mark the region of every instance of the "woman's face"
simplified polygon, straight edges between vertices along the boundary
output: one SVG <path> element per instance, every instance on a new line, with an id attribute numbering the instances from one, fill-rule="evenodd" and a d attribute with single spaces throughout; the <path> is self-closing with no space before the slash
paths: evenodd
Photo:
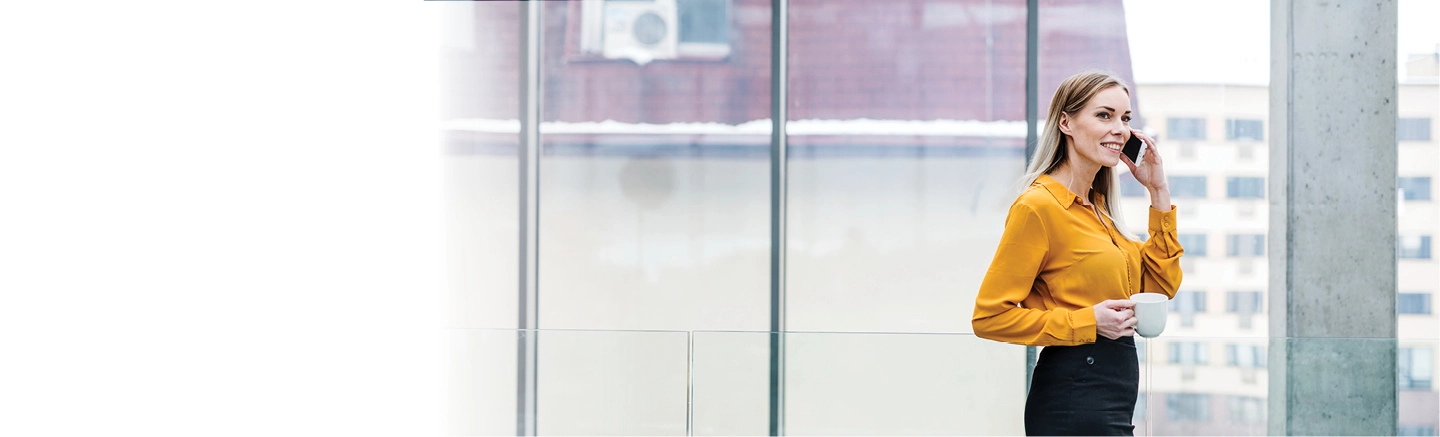
<path id="1" fill-rule="evenodd" d="M 1069 157 L 1092 165 L 1112 167 L 1120 163 L 1121 150 L 1131 135 L 1129 125 L 1131 110 L 1128 94 L 1121 88 L 1117 86 L 1103 90 L 1092 98 L 1083 109 L 1073 114 L 1062 114 L 1060 128 L 1065 135 L 1069 146 Z"/>

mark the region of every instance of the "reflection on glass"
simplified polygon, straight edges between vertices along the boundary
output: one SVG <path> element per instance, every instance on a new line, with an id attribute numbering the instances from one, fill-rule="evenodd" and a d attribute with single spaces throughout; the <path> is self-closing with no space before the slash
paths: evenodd
<path id="1" fill-rule="evenodd" d="M 687 432 L 689 388 L 689 332 L 589 331 L 530 331 L 538 336 L 537 435 L 683 435 Z"/>
<path id="2" fill-rule="evenodd" d="M 1022 435 L 1025 376 L 1022 364 L 1025 349 L 961 334 L 786 333 L 783 340 L 787 350 L 785 434 L 793 435 Z M 694 429 L 696 435 L 763 435 L 768 427 L 766 364 L 770 334 L 762 332 L 695 332 L 694 337 Z"/>
<path id="3" fill-rule="evenodd" d="M 769 67 L 770 34 L 769 0 L 701 1 L 647 1 L 546 2 L 542 80 L 545 87 L 541 132 L 540 323 L 543 328 L 610 329 L 704 329 L 769 330 Z"/>
<path id="4" fill-rule="evenodd" d="M 450 328 L 515 328 L 517 324 L 518 252 L 518 94 L 517 89 L 519 16 L 517 4 L 500 2 L 446 2 L 433 4 L 441 23 L 442 101 L 442 159 L 447 287 L 443 290 L 443 326 Z M 446 435 L 514 434 L 515 430 L 516 333 L 510 332 L 451 331 L 446 350 L 446 412 L 444 422 Z"/>

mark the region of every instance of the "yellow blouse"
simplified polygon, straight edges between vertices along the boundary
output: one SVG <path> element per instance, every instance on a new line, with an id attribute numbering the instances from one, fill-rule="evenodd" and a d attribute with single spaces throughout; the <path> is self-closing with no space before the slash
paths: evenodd
<path id="1" fill-rule="evenodd" d="M 972 320 L 973 330 L 978 337 L 1013 343 L 1036 346 L 1088 344 L 1096 341 L 1096 320 L 1091 307 L 1107 299 L 1126 299 L 1141 291 L 1162 293 L 1173 298 L 1182 279 L 1179 257 L 1184 253 L 1177 238 L 1174 205 L 1168 213 L 1149 208 L 1149 239 L 1143 243 L 1130 240 L 1119 234 L 1108 219 L 1103 225 L 1092 208 L 1082 204 L 1079 197 L 1049 175 L 1043 175 L 1011 206 L 997 251 L 980 287 Z"/>

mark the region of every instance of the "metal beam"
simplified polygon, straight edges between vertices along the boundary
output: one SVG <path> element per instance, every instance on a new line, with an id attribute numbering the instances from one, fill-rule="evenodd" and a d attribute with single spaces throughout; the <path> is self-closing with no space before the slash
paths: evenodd
<path id="1" fill-rule="evenodd" d="M 784 435 L 784 354 L 786 263 L 786 222 L 787 164 L 786 129 L 788 98 L 787 80 L 788 34 L 788 0 L 772 0 L 771 65 L 771 108 L 770 115 L 772 123 L 771 154 L 771 210 L 770 316 L 769 409 L 769 435 Z"/>
<path id="2" fill-rule="evenodd" d="M 1038 24 L 1039 19 L 1038 0 L 1027 0 L 1026 61 L 1026 114 L 1027 124 L 1025 154 L 1025 166 L 1028 167 L 1038 143 L 1038 53 Z M 1026 346 L 1025 386 L 1027 395 L 1030 387 L 1030 382 L 1038 356 L 1037 348 L 1032 346 Z"/>
<path id="3" fill-rule="evenodd" d="M 540 153 L 539 128 L 541 104 L 541 74 L 542 2 L 519 2 L 521 21 L 519 77 L 520 97 L 519 105 L 521 126 L 518 152 L 519 184 L 519 251 L 518 324 L 517 347 L 518 351 L 517 374 L 516 434 L 522 436 L 536 436 L 536 409 L 538 301 L 539 161 Z"/>

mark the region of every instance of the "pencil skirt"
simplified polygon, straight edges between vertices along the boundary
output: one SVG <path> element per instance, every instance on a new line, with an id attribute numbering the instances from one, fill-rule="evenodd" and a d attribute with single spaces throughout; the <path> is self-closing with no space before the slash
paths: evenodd
<path id="1" fill-rule="evenodd" d="M 1133 436 L 1134 428 L 1132 421 L 1138 393 L 1139 366 L 1134 338 L 1128 336 L 1113 340 L 1097 336 L 1096 343 L 1073 346 L 1045 346 L 1038 357 L 1026 403 L 1024 416 L 1026 435 L 1118 435 Z"/>

